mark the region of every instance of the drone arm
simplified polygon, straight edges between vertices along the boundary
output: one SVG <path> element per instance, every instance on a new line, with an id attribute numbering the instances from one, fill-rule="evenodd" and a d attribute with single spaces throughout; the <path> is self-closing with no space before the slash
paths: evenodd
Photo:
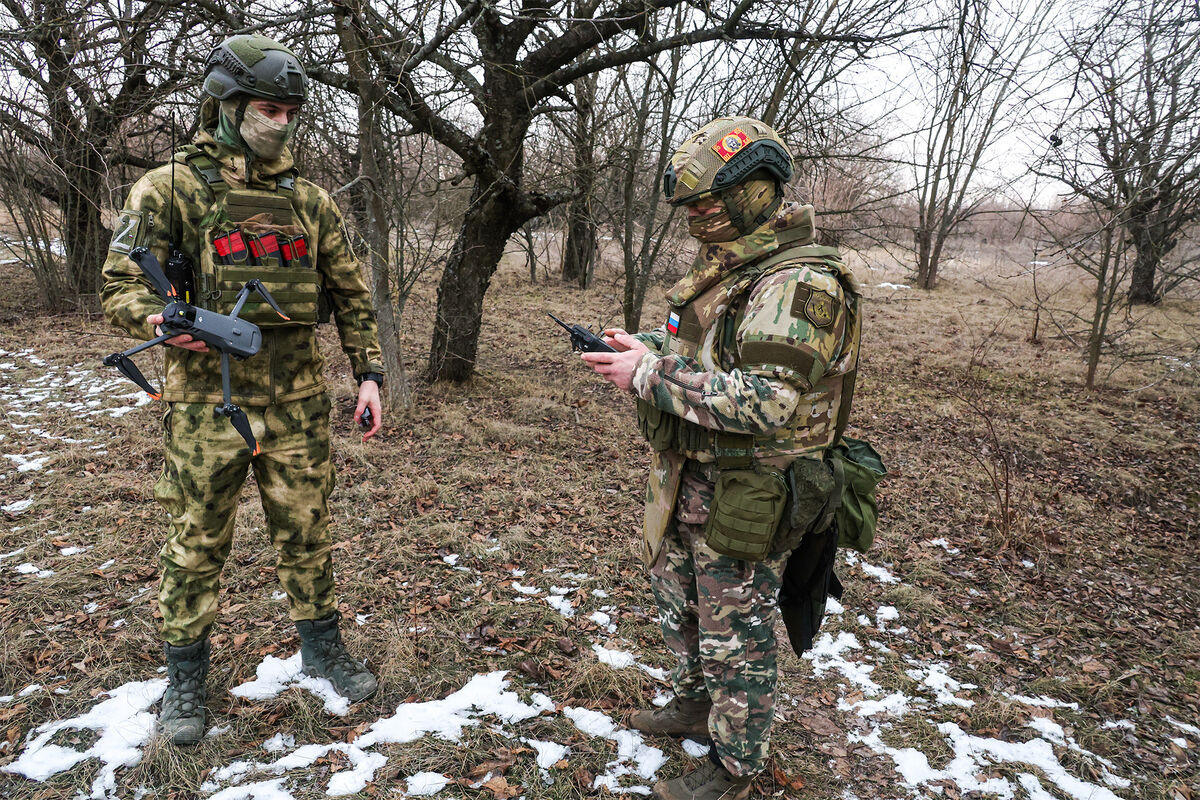
<path id="1" fill-rule="evenodd" d="M 105 366 L 113 366 L 124 376 L 133 382 L 151 397 L 156 400 L 161 398 L 161 394 L 155 390 L 129 356 L 163 341 L 167 338 L 163 336 L 125 352 L 114 353 L 104 359 Z"/>
<path id="2" fill-rule="evenodd" d="M 246 288 L 255 290 L 271 307 L 279 316 L 285 320 L 290 320 L 263 284 L 257 279 L 253 279 L 247 283 Z"/>
<path id="3" fill-rule="evenodd" d="M 168 300 L 175 296 L 174 290 L 164 273 L 155 255 L 147 247 L 134 247 L 128 254 L 130 259 L 136 263 L 146 277 L 151 283 L 160 297 L 164 300 Z"/>

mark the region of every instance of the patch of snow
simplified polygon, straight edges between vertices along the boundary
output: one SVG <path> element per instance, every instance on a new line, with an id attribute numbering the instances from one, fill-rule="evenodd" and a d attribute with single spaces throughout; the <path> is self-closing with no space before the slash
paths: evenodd
<path id="1" fill-rule="evenodd" d="M 575 610 L 568 599 L 564 596 L 558 595 L 551 595 L 544 598 L 548 604 L 566 618 L 571 618 L 575 616 Z"/>
<path id="2" fill-rule="evenodd" d="M 295 738 L 292 734 L 277 733 L 276 735 L 267 740 L 262 743 L 261 747 L 268 752 L 280 752 L 284 750 L 295 748 Z"/>
<path id="3" fill-rule="evenodd" d="M 902 693 L 897 692 L 889 695 L 880 700 L 869 700 L 865 699 L 851 704 L 844 699 L 839 698 L 838 710 L 851 711 L 862 717 L 872 717 L 881 714 L 887 714 L 896 717 L 901 717 L 909 710 L 910 699 Z"/>
<path id="4" fill-rule="evenodd" d="M 710 745 L 706 745 L 690 739 L 683 739 L 682 747 L 686 754 L 694 758 L 702 758 L 708 755 L 711 749 Z"/>
<path id="5" fill-rule="evenodd" d="M 25 562 L 13 568 L 14 571 L 20 574 L 33 574 L 40 578 L 46 578 L 55 575 L 54 570 L 42 569 L 31 563 Z"/>
<path id="6" fill-rule="evenodd" d="M 232 725 L 225 725 L 223 726 L 214 726 L 207 731 L 205 735 L 206 738 L 216 738 L 232 730 Z"/>
<path id="7" fill-rule="evenodd" d="M 4 554 L 0 554 L 0 560 L 4 560 L 11 557 L 18 555 L 24 552 L 25 548 L 22 547 Z"/>
<path id="8" fill-rule="evenodd" d="M 19 454 L 4 454 L 3 457 L 12 461 L 17 465 L 17 471 L 20 473 L 42 470 L 45 465 L 52 457 L 51 455 L 45 455 L 40 451 L 36 451 L 27 455 Z"/>
<path id="9" fill-rule="evenodd" d="M 625 651 L 607 649 L 597 644 L 593 644 L 592 648 L 600 662 L 618 669 L 635 666 L 637 662 L 636 657 L 632 654 Z"/>
<path id="10" fill-rule="evenodd" d="M 861 645 L 852 633 L 840 631 L 835 639 L 829 632 L 822 633 L 814 643 L 813 648 L 804 654 L 804 658 L 812 661 L 814 673 L 819 677 L 832 670 L 840 673 L 852 684 L 858 687 L 868 696 L 880 695 L 881 687 L 869 677 L 875 666 L 847 660 L 843 655 L 851 650 L 862 650 Z"/>
<path id="11" fill-rule="evenodd" d="M 906 670 L 906 674 L 922 686 L 933 691 L 937 703 L 941 705 L 953 705 L 966 708 L 976 705 L 973 700 L 956 697 L 954 692 L 979 688 L 973 684 L 959 682 L 948 675 L 946 665 L 936 663 L 925 666 Z"/>
<path id="12" fill-rule="evenodd" d="M 825 611 L 826 615 L 839 615 L 845 611 L 844 607 L 837 598 L 830 596 L 826 598 L 826 606 Z"/>
<path id="13" fill-rule="evenodd" d="M 876 621 L 878 629 L 882 631 L 887 629 L 887 623 L 899 619 L 899 612 L 894 606 L 880 606 L 876 612 Z"/>
<path id="14" fill-rule="evenodd" d="M 516 693 L 507 690 L 506 671 L 497 671 L 491 673 L 476 675 L 462 688 L 441 700 L 401 704 L 394 715 L 376 721 L 354 743 L 360 747 L 368 747 L 381 742 L 406 743 L 430 734 L 454 743 L 461 739 L 463 727 L 478 725 L 478 717 L 492 715 L 509 724 L 538 716 L 544 711 L 553 709 L 553 703 L 543 696 L 532 705 L 523 702 Z"/>
<path id="15" fill-rule="evenodd" d="M 83 546 L 71 546 L 62 548 L 59 551 L 61 556 L 72 556 L 85 552 L 90 548 Z"/>
<path id="16" fill-rule="evenodd" d="M 1026 705 L 1035 707 L 1056 708 L 1063 708 L 1078 712 L 1080 709 L 1079 704 L 1072 702 L 1066 702 L 1043 696 L 1035 697 L 1020 695 L 1006 695 L 1011 699 Z"/>
<path id="17" fill-rule="evenodd" d="M 1104 729 L 1122 729 L 1132 731 L 1136 731 L 1136 725 L 1130 720 L 1110 720 L 1102 723 L 1101 728 Z"/>
<path id="18" fill-rule="evenodd" d="M 1191 745 L 1187 739 L 1180 737 L 1174 737 L 1169 739 L 1170 742 L 1174 744 L 1181 749 L 1189 749 Z"/>
<path id="19" fill-rule="evenodd" d="M 541 590 L 535 587 L 525 586 L 513 580 L 511 587 L 516 592 L 526 595 L 537 595 L 541 593 Z"/>
<path id="20" fill-rule="evenodd" d="M 21 513 L 30 507 L 34 501 L 32 497 L 25 500 L 17 501 L 0 506 L 0 511 L 15 514 Z"/>
<path id="21" fill-rule="evenodd" d="M 926 541 L 927 545 L 939 547 L 945 550 L 948 554 L 955 555 L 961 553 L 960 549 L 952 547 L 946 538 L 942 537 Z"/>
<path id="22" fill-rule="evenodd" d="M 555 742 L 549 742 L 528 738 L 522 738 L 523 742 L 529 745 L 535 750 L 537 765 L 542 769 L 549 769 L 569 754 L 569 747 Z"/>
<path id="23" fill-rule="evenodd" d="M 900 582 L 898 578 L 891 574 L 885 567 L 872 565 L 864 561 L 860 565 L 863 572 L 884 584 L 895 584 Z"/>
<path id="24" fill-rule="evenodd" d="M 887 282 L 883 282 L 877 285 L 877 288 L 880 288 L 894 290 L 906 290 L 911 289 L 910 285 Z"/>
<path id="25" fill-rule="evenodd" d="M 53 776 L 71 769 L 80 762 L 93 758 L 100 760 L 101 767 L 91 785 L 91 798 L 111 798 L 116 791 L 116 773 L 118 769 L 136 766 L 142 759 L 142 748 L 149 740 L 155 729 L 155 717 L 148 710 L 161 698 L 168 682 L 162 678 L 147 681 L 126 683 L 108 693 L 109 697 L 93 706 L 88 712 L 74 718 L 43 724 L 34 730 L 35 735 L 18 758 L 0 769 L 41 783 Z M 85 751 L 48 743 L 60 730 L 92 730 L 98 734 L 96 741 Z"/>
<path id="26" fill-rule="evenodd" d="M 410 796 L 426 796 L 436 794 L 444 789 L 449 782 L 449 778 L 442 774 L 430 772 L 418 772 L 408 777 L 405 782 L 407 790 L 406 794 Z"/>
<path id="27" fill-rule="evenodd" d="M 615 793 L 648 793 L 648 786 L 628 787 L 620 785 L 620 778 L 629 775 L 635 775 L 650 782 L 668 759 L 660 749 L 646 745 L 640 733 L 620 728 L 605 714 L 590 709 L 575 707 L 567 707 L 562 711 L 580 731 L 588 735 L 607 739 L 616 742 L 618 750 L 617 757 L 606 765 L 606 773 L 596 776 L 592 789 L 606 788 Z"/>
<path id="28" fill-rule="evenodd" d="M 451 566 L 456 565 L 460 557 L 460 554 L 449 554 L 442 557 L 442 561 Z"/>
<path id="29" fill-rule="evenodd" d="M 1165 721 L 1183 731 L 1188 733 L 1200 735 L 1200 727 L 1179 721 L 1168 715 L 1165 716 Z"/>
<path id="30" fill-rule="evenodd" d="M 210 796 L 207 800 L 295 800 L 294 796 L 283 788 L 284 778 L 273 779 L 239 786 L 230 787 Z"/>
<path id="31" fill-rule="evenodd" d="M 601 589 L 594 589 L 590 591 L 594 597 L 601 598 L 606 598 L 609 596 L 607 592 Z"/>
<path id="32" fill-rule="evenodd" d="M 256 670 L 256 678 L 229 689 L 232 695 L 251 700 L 261 700 L 273 698 L 293 686 L 305 689 L 324 701 L 324 711 L 342 717 L 349 713 L 350 701 L 338 693 L 327 679 L 310 677 L 303 674 L 300 653 L 298 652 L 286 660 L 268 655 Z"/>

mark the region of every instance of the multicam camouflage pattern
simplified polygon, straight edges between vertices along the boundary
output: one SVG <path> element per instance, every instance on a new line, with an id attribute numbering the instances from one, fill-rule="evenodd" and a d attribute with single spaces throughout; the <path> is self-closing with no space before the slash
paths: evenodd
<path id="1" fill-rule="evenodd" d="M 109 321 L 140 340 L 156 335 L 144 318 L 161 311 L 164 305 L 128 255 L 129 248 L 141 245 L 149 247 L 162 263 L 166 263 L 169 220 L 173 218 L 177 244 L 199 264 L 201 231 L 212 200 L 208 186 L 189 167 L 176 161 L 147 173 L 132 188 L 121 215 L 103 269 L 102 306 Z M 307 233 L 310 255 L 332 303 L 341 342 L 355 374 L 384 373 L 369 293 L 345 235 L 342 215 L 326 191 L 303 179 L 296 179 L 292 201 L 296 221 Z M 244 407 L 290 402 L 325 392 L 322 363 L 313 326 L 264 327 L 262 349 L 256 356 L 230 365 L 233 401 Z M 199 353 L 168 347 L 165 354 L 164 401 L 188 403 L 221 403 L 220 357 L 214 352 Z M 278 179 L 292 171 L 293 161 L 288 149 L 275 161 L 248 160 L 242 151 L 214 141 L 210 130 L 216 123 L 215 113 L 210 115 L 211 126 L 199 134 L 194 143 L 219 165 L 221 174 L 231 189 L 276 189 Z M 174 211 L 168 211 L 172 168 L 175 172 Z"/>
<path id="2" fill-rule="evenodd" d="M 751 175 L 763 169 L 774 175 L 785 184 L 793 173 L 793 158 L 786 144 L 771 127 L 759 120 L 748 117 L 722 117 L 712 120 L 687 138 L 672 155 L 664 185 L 669 202 L 675 205 L 684 205 L 715 191 L 726 191 L 747 182 Z M 757 158 L 768 154 L 766 159 Z"/>
<path id="3" fill-rule="evenodd" d="M 773 180 L 754 179 L 741 184 L 722 194 L 723 204 L 712 212 L 688 220 L 689 235 L 702 242 L 729 242 L 737 239 L 743 235 L 731 218 L 729 209 L 731 205 L 746 219 L 753 219 L 768 209 L 775 200 L 779 189 Z"/>
<path id="4" fill-rule="evenodd" d="M 777 596 L 788 554 L 782 553 L 754 563 L 725 557 L 706 547 L 704 531 L 713 495 L 713 483 L 690 468 L 683 473 L 679 497 L 664 544 L 650 571 L 652 587 L 660 609 L 660 623 L 666 644 L 679 660 L 671 676 L 674 693 L 683 698 L 713 700 L 708 724 L 714 747 L 724 767 L 735 776 L 751 776 L 763 770 L 767 758 L 777 676 L 777 645 L 773 629 Z"/>
<path id="5" fill-rule="evenodd" d="M 221 569 L 230 551 L 238 498 L 248 470 L 252 465 L 277 558 L 276 574 L 289 599 L 292 620 L 323 619 L 336 611 L 329 527 L 328 499 L 335 483 L 330 455 L 329 400 L 323 393 L 294 402 L 245 409 L 262 452 L 252 460 L 243 440 L 225 418 L 215 417 L 210 403 L 172 403 L 165 419 L 165 467 L 155 489 L 156 498 L 169 515 L 169 535 L 161 551 L 162 577 L 159 598 L 165 642 L 182 647 L 206 636 L 216 616 Z"/>

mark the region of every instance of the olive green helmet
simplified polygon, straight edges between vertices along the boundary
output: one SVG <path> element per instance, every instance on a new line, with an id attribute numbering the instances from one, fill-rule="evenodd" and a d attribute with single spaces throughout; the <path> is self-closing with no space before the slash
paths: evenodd
<path id="1" fill-rule="evenodd" d="M 292 104 L 302 104 L 307 97 L 308 79 L 303 67 L 292 51 L 277 42 L 262 35 L 235 35 L 214 47 L 206 61 L 203 87 L 206 93 L 222 101 L 236 93 L 244 93 L 256 97 Z"/>
<path id="2" fill-rule="evenodd" d="M 663 177 L 663 193 L 672 205 L 683 205 L 693 202 L 707 194 L 724 192 L 745 181 L 755 173 L 766 171 L 781 186 L 791 178 L 794 170 L 793 158 L 785 143 L 771 127 L 752 117 L 733 116 L 714 119 L 695 132 L 676 150 Z"/>

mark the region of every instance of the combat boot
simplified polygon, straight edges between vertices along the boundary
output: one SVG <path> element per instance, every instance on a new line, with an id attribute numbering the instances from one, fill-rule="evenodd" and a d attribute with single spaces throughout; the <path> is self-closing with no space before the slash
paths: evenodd
<path id="1" fill-rule="evenodd" d="M 362 664 L 349 656 L 342 643 L 339 628 L 340 614 L 335 613 L 321 620 L 301 620 L 296 623 L 301 639 L 302 669 L 305 675 L 328 679 L 339 693 L 353 702 L 358 702 L 372 696 L 378 688 L 376 679 Z"/>
<path id="2" fill-rule="evenodd" d="M 672 780 L 658 782 L 653 788 L 653 797 L 659 800 L 744 800 L 750 793 L 753 777 L 740 778 L 731 774 L 721 765 L 709 760 L 691 772 Z"/>
<path id="3" fill-rule="evenodd" d="M 664 707 L 652 710 L 640 710 L 632 713 L 629 720 L 630 727 L 646 733 L 654 734 L 690 736 L 703 738 L 709 736 L 708 717 L 713 704 L 710 699 L 691 699 L 675 697 Z"/>
<path id="4" fill-rule="evenodd" d="M 194 745 L 203 738 L 205 731 L 205 684 L 210 662 L 210 646 L 207 637 L 185 646 L 164 645 L 169 683 L 163 698 L 159 723 L 163 735 L 176 745 Z"/>

